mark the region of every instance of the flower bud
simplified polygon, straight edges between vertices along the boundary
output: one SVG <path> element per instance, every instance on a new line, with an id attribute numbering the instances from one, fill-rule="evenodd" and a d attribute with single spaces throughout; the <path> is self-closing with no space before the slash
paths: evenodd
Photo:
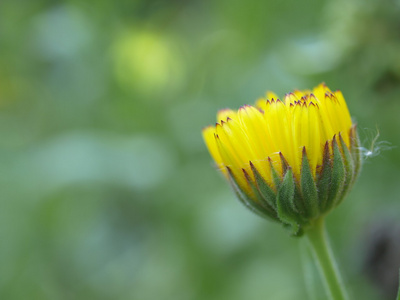
<path id="1" fill-rule="evenodd" d="M 352 124 L 346 103 L 340 91 L 331 92 L 326 85 L 321 84 L 311 91 L 296 91 L 286 95 L 284 101 L 277 99 L 275 94 L 268 92 L 266 99 L 259 99 L 255 106 L 243 106 L 237 112 L 226 109 L 218 113 L 216 126 L 206 127 L 203 131 L 204 140 L 218 168 L 230 182 L 236 195 L 243 204 L 258 215 L 280 222 L 286 227 L 290 227 L 293 235 L 299 236 L 315 220 L 326 214 L 340 203 L 353 184 L 360 170 L 361 162 L 356 125 Z"/>

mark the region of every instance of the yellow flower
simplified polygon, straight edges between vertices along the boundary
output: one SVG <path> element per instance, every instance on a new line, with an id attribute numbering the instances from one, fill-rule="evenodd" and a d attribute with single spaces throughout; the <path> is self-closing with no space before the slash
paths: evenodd
<path id="1" fill-rule="evenodd" d="M 273 92 L 267 92 L 266 97 L 258 100 L 255 106 L 245 105 L 237 111 L 225 109 L 218 112 L 216 125 L 207 127 L 203 131 L 204 140 L 217 166 L 230 181 L 239 197 L 248 206 L 261 215 L 266 215 L 285 224 L 293 225 L 297 231 L 311 220 L 325 213 L 340 202 L 357 175 L 360 165 L 356 128 L 353 124 L 345 101 L 340 91 L 333 92 L 323 83 L 311 90 L 297 91 L 287 94 L 282 102 Z M 289 212 L 281 213 L 285 208 L 279 205 L 290 206 Z M 290 199 L 280 200 L 286 192 Z M 289 189 L 281 190 L 285 186 L 289 186 Z"/>

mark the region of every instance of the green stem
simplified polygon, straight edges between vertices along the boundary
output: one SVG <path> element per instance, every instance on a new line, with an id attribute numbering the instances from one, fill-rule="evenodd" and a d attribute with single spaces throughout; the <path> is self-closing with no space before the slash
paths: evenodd
<path id="1" fill-rule="evenodd" d="M 327 238 L 325 227 L 324 218 L 320 218 L 315 222 L 313 227 L 307 230 L 304 235 L 306 235 L 315 260 L 317 264 L 323 283 L 330 300 L 346 300 L 348 297 L 343 284 Z"/>
<path id="2" fill-rule="evenodd" d="M 396 300 L 400 300 L 400 269 L 399 272 L 399 282 L 398 293 L 396 299 Z"/>

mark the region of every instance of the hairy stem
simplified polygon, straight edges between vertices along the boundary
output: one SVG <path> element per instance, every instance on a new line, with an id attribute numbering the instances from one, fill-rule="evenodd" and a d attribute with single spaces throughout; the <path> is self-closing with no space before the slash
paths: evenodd
<path id="1" fill-rule="evenodd" d="M 325 228 L 324 218 L 320 218 L 315 222 L 313 227 L 309 229 L 305 232 L 309 245 L 311 249 L 323 282 L 328 297 L 332 300 L 347 300 L 348 296 L 339 273 L 338 268 L 334 259 L 332 251 L 329 244 Z"/>

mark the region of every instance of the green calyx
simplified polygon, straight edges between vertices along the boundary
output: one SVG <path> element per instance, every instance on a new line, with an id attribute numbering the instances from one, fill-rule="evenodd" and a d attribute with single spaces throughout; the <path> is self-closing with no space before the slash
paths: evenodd
<path id="1" fill-rule="evenodd" d="M 253 177 L 243 168 L 243 175 L 251 193 L 241 189 L 237 179 L 231 169 L 227 167 L 231 184 L 240 201 L 251 210 L 261 216 L 281 223 L 290 229 L 293 236 L 300 236 L 318 219 L 340 204 L 354 183 L 361 167 L 361 156 L 359 150 L 359 141 L 355 124 L 350 130 L 350 147 L 347 147 L 340 134 L 333 137 L 332 141 L 327 141 L 324 146 L 322 166 L 318 166 L 315 177 L 309 165 L 306 148 L 303 148 L 300 178 L 296 179 L 291 168 L 281 153 L 282 174 L 278 174 L 269 158 L 273 180 L 273 184 L 269 184 L 251 162 L 249 162 Z"/>

